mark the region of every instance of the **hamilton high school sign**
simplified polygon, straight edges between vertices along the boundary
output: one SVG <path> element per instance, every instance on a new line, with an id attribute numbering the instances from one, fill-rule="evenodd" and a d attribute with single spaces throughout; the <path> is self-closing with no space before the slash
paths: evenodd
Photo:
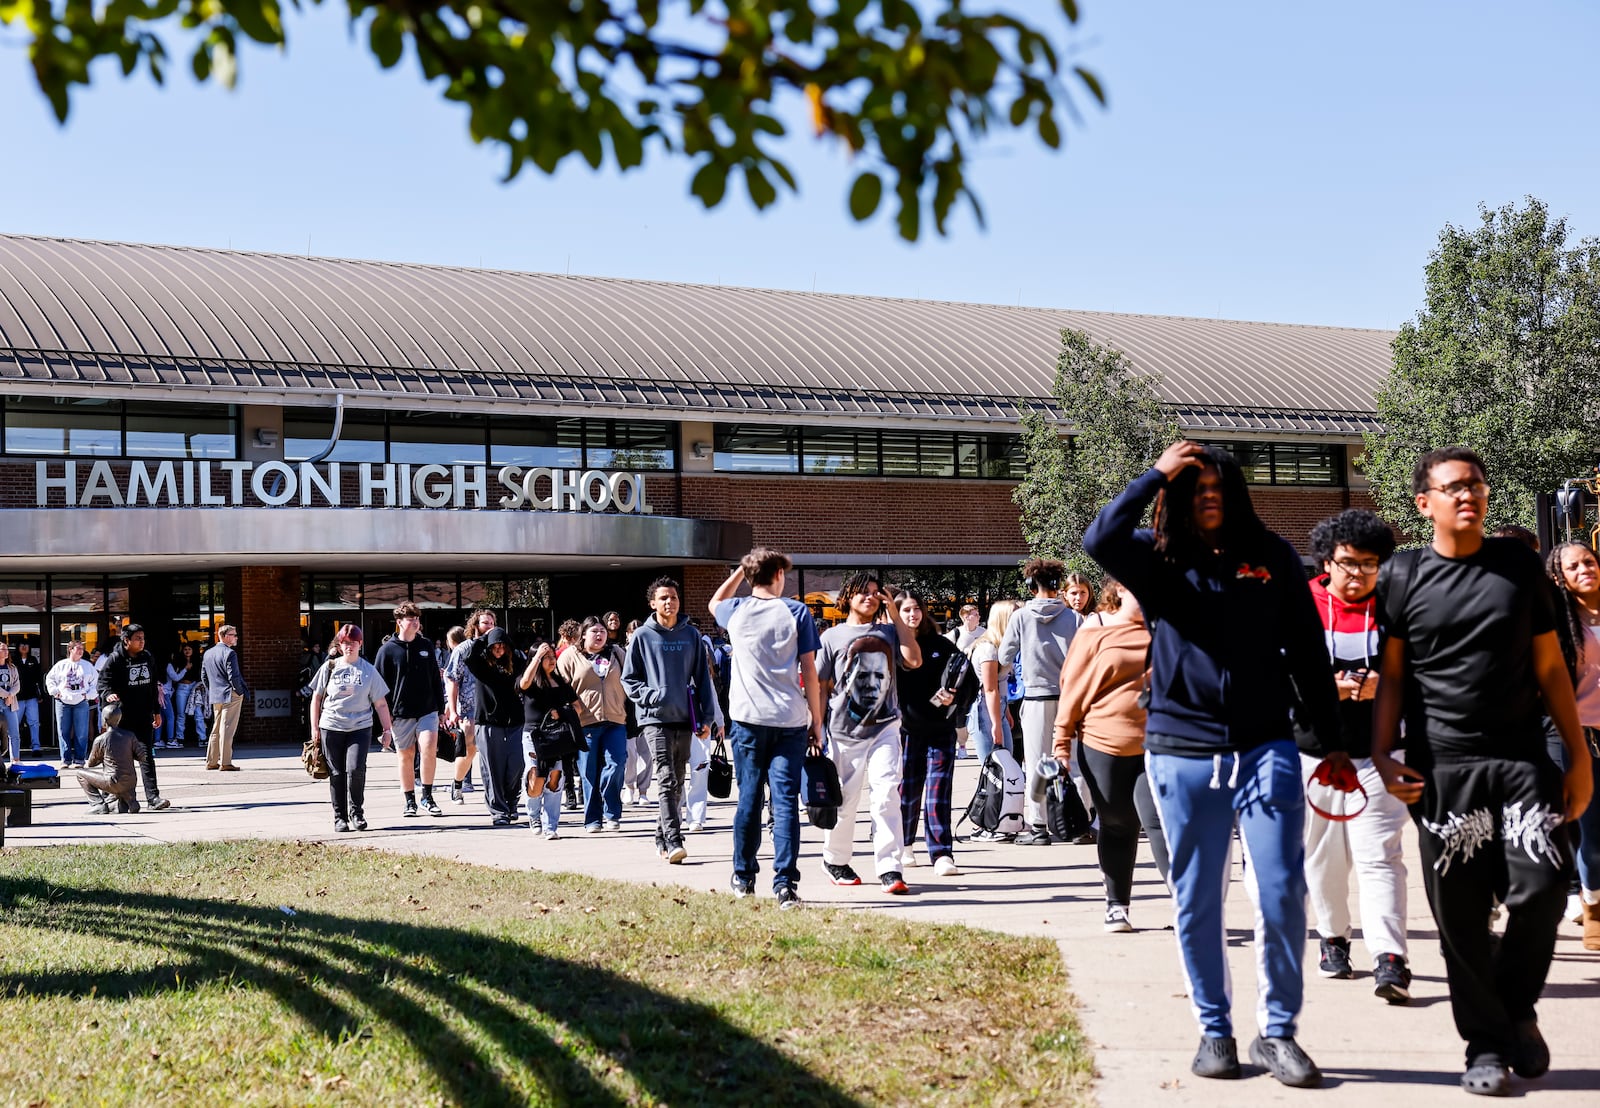
<path id="1" fill-rule="evenodd" d="M 80 465 L 76 461 L 36 462 L 36 504 L 51 507 L 53 492 L 66 507 L 232 507 L 255 506 L 343 507 L 346 491 L 341 463 L 291 463 L 280 461 L 130 461 L 120 475 L 107 460 Z M 538 467 L 391 463 L 354 464 L 356 505 L 363 508 L 489 508 L 516 509 L 567 512 L 607 512 L 648 515 L 654 511 L 647 500 L 644 475 L 637 473 Z"/>

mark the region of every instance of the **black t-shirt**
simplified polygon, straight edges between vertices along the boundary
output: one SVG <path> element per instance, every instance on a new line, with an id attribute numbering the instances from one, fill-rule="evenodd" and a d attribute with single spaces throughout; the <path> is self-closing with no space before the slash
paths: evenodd
<path id="1" fill-rule="evenodd" d="M 1413 765 L 1483 756 L 1532 761 L 1546 756 L 1542 724 L 1542 698 L 1535 674 L 1532 639 L 1555 629 L 1555 620 L 1539 557 L 1517 540 L 1488 538 L 1479 552 L 1464 558 L 1446 558 L 1429 547 L 1399 554 L 1384 565 L 1378 586 L 1379 608 L 1386 633 L 1406 642 L 1407 677 L 1405 695 L 1406 749 Z"/>

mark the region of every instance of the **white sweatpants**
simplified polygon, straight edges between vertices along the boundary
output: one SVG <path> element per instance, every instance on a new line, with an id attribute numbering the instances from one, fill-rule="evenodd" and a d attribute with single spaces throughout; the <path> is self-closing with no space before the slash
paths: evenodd
<path id="1" fill-rule="evenodd" d="M 824 862 L 833 865 L 849 865 L 853 854 L 856 818 L 863 787 L 868 791 L 876 872 L 878 876 L 900 870 L 900 856 L 904 847 L 901 806 L 902 754 L 900 726 L 897 720 L 876 737 L 869 739 L 842 739 L 831 737 L 832 755 L 839 772 L 843 802 L 839 808 L 836 826 L 827 832 L 823 852 Z"/>
<path id="2" fill-rule="evenodd" d="M 1044 806 L 1032 799 L 1033 784 L 1039 762 L 1045 753 L 1053 749 L 1054 724 L 1059 704 L 1058 700 L 1040 700 L 1024 699 L 1020 711 L 1023 736 L 1022 767 L 1025 773 L 1024 819 L 1030 827 L 1039 828 L 1046 826 Z"/>
<path id="3" fill-rule="evenodd" d="M 1306 868 L 1311 924 L 1323 939 L 1351 937 L 1349 897 L 1350 876 L 1353 868 L 1359 889 L 1361 926 L 1367 951 L 1374 959 L 1387 953 L 1406 957 L 1407 872 L 1402 855 L 1401 837 L 1408 815 L 1406 805 L 1387 791 L 1370 758 L 1353 759 L 1369 799 L 1366 808 L 1354 819 L 1343 822 L 1330 821 L 1307 808 L 1305 836 Z M 1301 754 L 1302 772 L 1306 784 L 1320 759 Z"/>
<path id="4" fill-rule="evenodd" d="M 685 823 L 703 825 L 706 821 L 709 797 L 709 766 L 710 744 L 697 737 L 691 737 L 688 777 L 686 788 L 686 804 Z"/>

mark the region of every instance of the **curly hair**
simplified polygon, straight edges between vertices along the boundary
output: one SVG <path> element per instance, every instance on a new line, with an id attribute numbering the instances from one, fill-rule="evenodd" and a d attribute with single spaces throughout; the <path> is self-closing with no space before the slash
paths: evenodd
<path id="1" fill-rule="evenodd" d="M 659 590 L 663 588 L 671 588 L 678 594 L 681 600 L 682 588 L 677 580 L 669 576 L 662 576 L 653 580 L 648 586 L 646 592 L 646 600 L 648 605 L 654 601 Z"/>
<path id="2" fill-rule="evenodd" d="M 877 585 L 882 592 L 882 583 L 874 571 L 860 570 L 845 575 L 841 582 L 835 604 L 841 611 L 848 611 L 852 598 L 866 591 L 868 585 Z"/>
<path id="3" fill-rule="evenodd" d="M 1549 553 L 1545 561 L 1546 572 L 1560 594 L 1562 616 L 1557 625 L 1558 638 L 1570 676 L 1577 681 L 1580 646 L 1586 639 L 1577 596 L 1568 587 L 1562 567 L 1564 553 L 1574 549 L 1586 551 L 1593 557 L 1596 553 L 1586 542 L 1568 541 L 1556 545 Z"/>
<path id="4" fill-rule="evenodd" d="M 1254 509 L 1242 469 L 1231 454 L 1222 449 L 1207 447 L 1197 456 L 1202 464 L 1184 468 L 1158 493 L 1153 512 L 1154 548 L 1171 562 L 1188 562 L 1213 545 L 1198 534 L 1193 523 L 1193 505 L 1200 477 L 1206 468 L 1215 468 L 1222 484 L 1223 518 L 1220 539 L 1222 549 L 1239 552 L 1249 549 L 1271 534 Z"/>
<path id="5" fill-rule="evenodd" d="M 1394 553 L 1396 544 L 1392 530 L 1377 514 L 1361 509 L 1348 509 L 1317 523 L 1310 533 L 1310 551 L 1314 561 L 1320 565 L 1331 561 L 1338 546 L 1344 546 L 1376 555 L 1382 563 Z"/>

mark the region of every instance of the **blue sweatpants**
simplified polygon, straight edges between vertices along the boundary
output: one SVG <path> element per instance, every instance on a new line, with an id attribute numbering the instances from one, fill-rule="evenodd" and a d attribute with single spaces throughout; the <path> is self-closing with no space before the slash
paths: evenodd
<path id="1" fill-rule="evenodd" d="M 1231 994 L 1224 913 L 1233 832 L 1237 823 L 1245 853 L 1245 880 L 1254 883 L 1257 914 L 1254 927 L 1258 985 L 1257 1023 L 1264 1037 L 1293 1037 L 1303 998 L 1302 960 L 1307 926 L 1303 834 L 1305 807 L 1298 752 L 1293 741 L 1281 740 L 1251 750 L 1212 757 L 1147 753 L 1147 772 L 1171 854 L 1170 882 L 1176 905 L 1176 931 L 1193 1009 L 1205 1037 L 1232 1037 Z"/>

